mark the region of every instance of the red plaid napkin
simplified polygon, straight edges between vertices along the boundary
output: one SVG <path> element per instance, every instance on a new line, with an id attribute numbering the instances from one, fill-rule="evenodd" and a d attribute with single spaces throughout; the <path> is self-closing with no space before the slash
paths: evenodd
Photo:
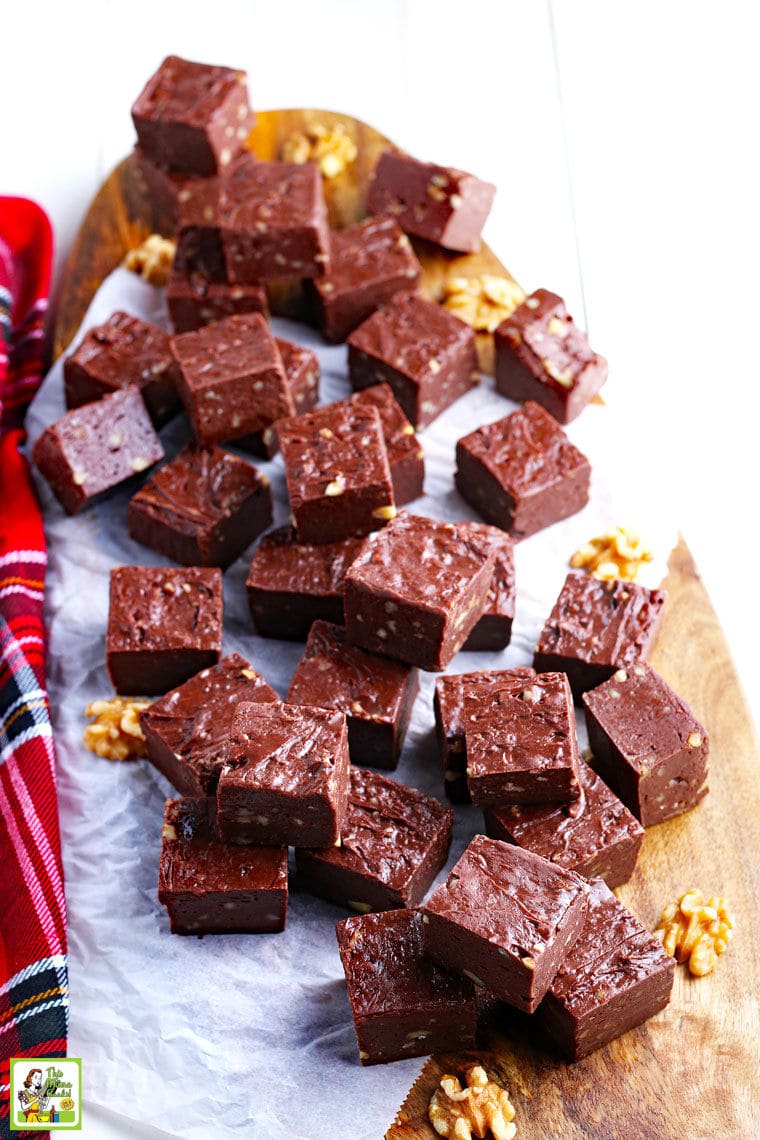
<path id="1" fill-rule="evenodd" d="M 41 381 L 44 319 L 50 280 L 52 237 L 48 219 L 38 206 L 25 199 L 0 197 L 0 1137 L 9 1136 L 9 1058 L 13 1056 L 65 1056 L 68 1013 L 66 958 L 66 921 L 56 796 L 55 759 L 45 681 L 43 598 L 46 552 L 42 520 L 25 458 L 19 450 L 24 438 L 22 422 L 29 403 Z M 49 1137 L 49 1132 L 25 1132 L 27 1136 Z"/>

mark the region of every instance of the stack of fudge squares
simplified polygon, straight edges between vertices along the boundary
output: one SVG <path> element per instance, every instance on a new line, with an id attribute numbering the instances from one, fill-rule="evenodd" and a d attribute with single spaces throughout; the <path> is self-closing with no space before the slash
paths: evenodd
<path id="1" fill-rule="evenodd" d="M 140 715 L 150 760 L 182 795 L 165 806 L 158 894 L 176 934 L 278 932 L 286 926 L 289 846 L 301 888 L 358 914 L 338 922 L 337 935 L 363 1064 L 473 1046 L 483 1012 L 506 1004 L 535 1017 L 560 1051 L 577 1060 L 664 1007 L 672 987 L 674 961 L 611 891 L 632 876 L 646 828 L 695 806 L 706 792 L 708 738 L 688 707 L 647 663 L 666 597 L 657 589 L 570 573 L 538 641 L 532 666 L 459 674 L 445 672 L 460 649 L 502 651 L 510 642 L 515 606 L 514 544 L 581 510 L 589 498 L 590 464 L 562 430 L 595 397 L 608 371 L 557 295 L 539 288 L 494 332 L 496 388 L 519 408 L 459 439 L 454 486 L 483 521 L 444 522 L 401 509 L 422 495 L 425 465 L 418 433 L 480 380 L 474 331 L 454 314 L 418 294 L 421 269 L 411 238 L 460 254 L 476 249 L 496 188 L 471 175 L 390 150 L 381 156 L 369 190 L 367 219 L 331 233 L 317 165 L 259 161 L 245 146 L 254 120 L 243 73 L 169 57 L 133 104 L 137 162 L 155 215 L 178 242 L 166 298 L 174 335 L 120 311 L 89 332 L 64 362 L 67 413 L 41 435 L 33 456 L 67 513 L 74 514 L 122 484 L 138 481 L 126 512 L 129 535 L 180 566 L 123 566 L 112 571 L 105 661 L 116 692 L 158 698 Z M 443 884 L 424 901 L 450 850 L 454 809 L 384 774 L 397 765 L 419 687 L 419 669 L 437 673 L 434 707 L 443 790 L 450 803 L 481 806 L 485 821 Z M 245 583 L 253 625 L 260 636 L 307 643 L 284 700 L 243 656 L 223 654 L 222 571 L 261 536 Z M 316 355 L 270 332 L 267 284 L 299 281 L 305 311 L 330 343 L 347 341 L 350 396 L 320 407 Z M 273 530 L 270 481 L 244 455 L 270 459 L 281 451 L 292 522 Z M 176 458 L 147 473 L 165 457 L 158 430 L 183 409 L 194 439 Z M 593 756 L 591 767 L 578 754 L 575 705 L 583 703 Z"/>

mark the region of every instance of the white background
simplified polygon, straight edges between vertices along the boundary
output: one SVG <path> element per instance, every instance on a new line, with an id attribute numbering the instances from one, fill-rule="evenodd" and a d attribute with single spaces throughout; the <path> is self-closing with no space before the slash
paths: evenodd
<path id="1" fill-rule="evenodd" d="M 496 183 L 500 191 L 484 237 L 526 289 L 544 285 L 560 293 L 612 367 L 604 399 L 622 413 L 629 430 L 619 441 L 619 464 L 640 499 L 639 519 L 667 513 L 687 538 L 717 609 L 754 714 L 760 720 L 757 607 L 760 366 L 758 319 L 760 253 L 758 147 L 760 17 L 752 3 L 589 0 L 489 0 L 305 0 L 84 3 L 8 4 L 0 24 L 2 139 L 0 143 L 0 193 L 28 194 L 45 206 L 55 226 L 59 267 L 91 198 L 108 172 L 133 146 L 130 103 L 168 52 L 248 69 L 254 107 L 312 106 L 343 110 L 366 120 L 419 157 L 462 167 Z"/>

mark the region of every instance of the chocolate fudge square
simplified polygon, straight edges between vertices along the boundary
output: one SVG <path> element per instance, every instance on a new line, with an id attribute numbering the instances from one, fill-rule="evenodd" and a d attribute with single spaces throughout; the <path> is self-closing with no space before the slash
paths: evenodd
<path id="1" fill-rule="evenodd" d="M 275 703 L 280 699 L 277 693 L 244 657 L 234 653 L 220 660 L 218 664 L 203 670 L 153 703 L 140 714 L 140 724 L 146 739 L 149 760 L 184 795 L 195 798 L 215 794 L 219 774 L 227 758 L 227 746 L 236 707 L 241 703 Z"/>
<path id="2" fill-rule="evenodd" d="M 279 350 L 287 382 L 297 415 L 314 409 L 318 403 L 320 368 L 318 358 L 314 352 L 302 346 L 275 336 L 275 342 Z M 237 441 L 238 446 L 259 457 L 270 459 L 276 454 L 279 446 L 276 425 L 273 424 L 262 431 Z"/>
<path id="3" fill-rule="evenodd" d="M 492 671 L 480 671 L 462 674 L 449 674 L 436 678 L 434 701 L 436 732 L 443 773 L 444 787 L 448 799 L 455 803 L 471 803 L 466 773 L 466 728 L 479 704 L 493 704 L 500 687 L 534 677 L 536 673 L 531 667 Z"/>
<path id="4" fill-rule="evenodd" d="M 226 266 L 222 241 L 221 205 L 224 181 L 222 177 L 194 178 L 178 192 L 178 210 L 177 241 L 173 269 L 178 274 L 189 276 L 211 283 L 227 283 Z M 252 164 L 254 160 L 250 154 L 239 162 Z"/>
<path id="5" fill-rule="evenodd" d="M 149 80 L 132 107 L 132 117 L 140 147 L 147 158 L 158 165 L 202 176 L 211 175 L 222 169 L 243 149 L 254 120 L 248 100 L 245 72 L 186 60 L 176 56 L 168 56 Z"/>
<path id="6" fill-rule="evenodd" d="M 174 267 L 166 288 L 166 300 L 170 318 L 175 334 L 192 331 L 234 315 L 257 312 L 266 318 L 269 314 L 267 297 L 265 287 L 259 284 L 231 285 L 225 282 L 209 281 L 197 272 L 180 270 Z"/>
<path id="7" fill-rule="evenodd" d="M 462 497 L 489 522 L 508 532 L 516 539 L 522 539 L 581 510 L 588 503 L 591 469 L 588 460 L 570 441 L 558 423 L 536 403 L 530 402 L 502 420 L 480 427 L 457 441 L 455 484 Z"/>
<path id="8" fill-rule="evenodd" d="M 251 313 L 232 317 L 192 332 L 182 333 L 171 338 L 171 348 L 180 369 L 179 392 L 198 444 L 205 446 L 242 437 L 265 428 L 281 417 L 294 414 L 294 405 L 277 346 L 266 322 L 260 314 Z"/>
<path id="9" fill-rule="evenodd" d="M 582 696 L 594 766 L 602 777 L 645 827 L 677 815 L 695 806 L 707 793 L 709 742 L 707 733 L 685 701 L 681 699 L 655 670 L 640 662 L 629 669 L 619 669 L 608 681 Z"/>
<path id="10" fill-rule="evenodd" d="M 109 676 L 117 693 L 153 695 L 165 693 L 201 670 L 219 662 L 222 640 L 222 575 L 218 568 L 182 568 L 125 566 L 111 570 L 108 625 L 106 636 L 106 662 Z"/>
<path id="11" fill-rule="evenodd" d="M 454 251 L 469 252 L 479 249 L 481 232 L 492 205 L 497 187 L 459 169 L 421 162 L 409 155 L 388 150 L 381 155 L 368 191 L 368 208 L 372 214 L 392 214 L 404 230 Z"/>
<path id="12" fill-rule="evenodd" d="M 425 926 L 424 954 L 446 968 L 463 973 L 502 1000 L 529 1014 L 535 1011 L 568 952 L 582 930 L 587 905 L 588 885 L 578 874 L 559 868 L 534 853 L 476 834 L 446 880 L 422 907 Z"/>
<path id="13" fill-rule="evenodd" d="M 286 848 L 245 848 L 231 846 L 220 841 L 215 819 L 216 804 L 214 798 L 184 799 L 166 801 L 159 868 L 158 899 L 168 910 L 172 934 L 270 933 L 282 931 L 285 927 L 288 892 L 288 860 Z"/>
<path id="14" fill-rule="evenodd" d="M 158 327 L 118 310 L 104 323 L 88 330 L 78 347 L 64 360 L 64 388 L 67 409 L 77 408 L 130 385 L 139 388 L 153 424 L 158 428 L 179 412 L 181 406 L 176 387 L 178 371 L 169 346 L 169 335 Z"/>
<path id="15" fill-rule="evenodd" d="M 349 399 L 357 406 L 375 406 L 380 416 L 382 430 L 385 440 L 396 507 L 404 505 L 422 495 L 425 469 L 424 450 L 412 426 L 388 385 L 383 383 L 374 385 L 355 393 Z"/>
<path id="16" fill-rule="evenodd" d="M 622 903 L 617 900 L 603 880 L 594 878 L 589 885 L 589 897 L 583 930 L 560 967 L 538 1011 L 537 1017 L 550 1038 L 570 1060 L 577 1061 L 653 1016 L 669 1003 L 674 978 L 675 960 L 665 952 L 661 944 Z"/>
<path id="17" fill-rule="evenodd" d="M 494 334 L 496 390 L 505 396 L 518 402 L 532 400 L 543 406 L 561 424 L 572 422 L 593 398 L 607 379 L 607 361 L 592 350 L 584 333 L 578 329 L 560 297 L 544 289 L 539 289 L 528 297 L 516 310 L 499 325 Z"/>
<path id="18" fill-rule="evenodd" d="M 465 728 L 467 763 L 467 780 L 472 802 L 480 806 L 502 806 L 512 804 L 548 803 L 578 801 L 580 796 L 579 767 L 580 762 L 573 697 L 567 678 L 564 673 L 544 673 L 512 685 L 504 684 L 495 691 L 491 702 L 479 704 L 468 719 Z"/>
<path id="19" fill-rule="evenodd" d="M 383 382 L 389 385 L 410 422 L 417 428 L 428 426 L 442 412 L 479 382 L 480 377 L 474 330 L 440 306 L 412 294 L 404 294 L 376 312 L 355 329 L 348 338 L 350 379 L 354 389 L 358 390 Z"/>
<path id="20" fill-rule="evenodd" d="M 345 576 L 344 608 L 348 641 L 373 652 L 382 653 L 429 671 L 442 671 L 461 648 L 483 612 L 493 574 L 495 547 L 481 536 L 453 525 L 402 511 L 384 529 L 369 537 Z"/>
<path id="21" fill-rule="evenodd" d="M 219 831 L 226 842 L 269 846 L 324 847 L 337 843 L 346 811 L 349 783 L 349 761 L 346 721 L 342 712 L 301 706 L 239 703 L 230 731 L 228 761 L 221 771 L 217 788 Z"/>
<path id="22" fill-rule="evenodd" d="M 286 699 L 288 703 L 338 709 L 346 714 L 350 757 L 353 763 L 391 769 L 396 768 L 419 686 L 417 669 L 348 644 L 344 627 L 316 620 L 309 633 L 304 654 L 295 670 Z"/>
<path id="23" fill-rule="evenodd" d="M 475 1044 L 477 1009 L 474 987 L 468 980 L 437 966 L 423 955 L 421 915 L 416 911 L 403 909 L 347 918 L 337 923 L 336 932 L 356 1033 L 360 1062 L 364 1065 L 383 1063 L 438 1052 L 472 1048 Z"/>
<path id="24" fill-rule="evenodd" d="M 131 499 L 127 514 L 129 533 L 133 539 L 184 565 L 218 566 L 225 570 L 272 522 L 272 501 L 269 480 L 251 464 L 231 453 L 218 448 L 207 449 L 188 447 L 169 463 L 158 469 Z"/>
<path id="25" fill-rule="evenodd" d="M 254 554 L 246 583 L 249 606 L 256 630 L 261 636 L 289 640 L 305 640 L 313 622 L 320 619 L 339 624 L 344 622 L 343 586 L 346 572 L 362 548 L 363 539 L 355 538 L 317 545 L 299 543 L 293 527 L 285 526 L 274 530 L 264 537 Z"/>
<path id="26" fill-rule="evenodd" d="M 396 513 L 386 447 L 379 414 L 375 407 L 359 407 L 347 401 L 279 421 L 277 433 L 284 463 L 291 510 L 299 540 L 314 544 L 335 542 L 350 537 L 364 535 L 383 526 Z"/>
<path id="27" fill-rule="evenodd" d="M 307 290 L 314 317 L 328 342 L 341 343 L 363 321 L 400 291 L 416 290 L 421 274 L 421 266 L 412 249 L 409 239 L 393 218 L 370 218 L 332 233 L 330 239 L 330 270 L 327 275 L 310 283 Z"/>
<path id="28" fill-rule="evenodd" d="M 141 395 L 137 387 L 127 387 L 92 403 L 70 411 L 44 430 L 35 443 L 32 454 L 33 462 L 48 482 L 67 514 L 76 514 L 90 503 L 163 458 L 163 448 L 151 422 Z"/>
<path id="29" fill-rule="evenodd" d="M 148 222 L 150 231 L 168 236 L 175 236 L 179 230 L 181 203 L 187 192 L 192 190 L 195 183 L 201 180 L 196 176 L 180 171 L 174 171 L 154 163 L 144 155 L 139 145 L 134 145 L 132 159 L 148 208 Z"/>
<path id="30" fill-rule="evenodd" d="M 644 830 L 633 815 L 595 772 L 580 760 L 580 782 L 583 793 L 582 809 L 579 813 L 569 805 L 557 804 L 514 805 L 500 808 L 487 808 L 484 812 L 486 833 L 493 838 L 513 843 L 542 856 L 558 866 L 575 871 L 587 878 L 601 877 L 611 888 L 626 883 L 633 873 L 644 836 Z"/>
<path id="31" fill-rule="evenodd" d="M 385 776 L 351 766 L 347 811 L 341 829 L 340 845 L 316 850 L 297 849 L 298 884 L 309 892 L 336 904 L 362 913 L 417 906 L 421 901 L 447 857 L 453 828 L 453 812 L 435 799 Z"/>
<path id="32" fill-rule="evenodd" d="M 567 673 L 576 702 L 580 702 L 582 693 L 601 684 L 620 668 L 628 669 L 648 656 L 660 627 L 666 596 L 663 592 L 618 579 L 600 581 L 579 573 L 569 573 L 556 603 L 540 635 L 534 655 L 533 665 L 539 672 L 560 671 Z"/>
<path id="33" fill-rule="evenodd" d="M 309 278 L 323 276 L 329 268 L 330 252 L 330 236 L 321 176 L 317 164 L 307 163 L 302 165 L 278 162 L 251 162 L 244 157 L 234 162 L 225 178 L 220 205 L 221 234 L 228 280 L 232 283 L 255 282 L 281 278 Z"/>
<path id="34" fill-rule="evenodd" d="M 500 529 L 483 524 L 458 522 L 459 530 L 473 528 L 490 539 L 495 547 L 495 565 L 492 579 L 488 592 L 486 606 L 483 614 L 476 624 L 462 648 L 466 651 L 500 651 L 506 648 L 510 641 L 515 609 L 516 592 L 513 543 L 511 538 Z"/>

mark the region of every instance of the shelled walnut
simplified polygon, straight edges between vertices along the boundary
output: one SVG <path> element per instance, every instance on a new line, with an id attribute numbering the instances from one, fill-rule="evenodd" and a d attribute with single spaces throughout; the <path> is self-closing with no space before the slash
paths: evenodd
<path id="1" fill-rule="evenodd" d="M 516 283 L 508 279 L 492 275 L 483 275 L 476 277 L 453 277 L 444 282 L 442 302 L 444 306 L 477 331 L 493 332 L 502 321 L 512 314 L 525 299 L 525 293 Z"/>
<path id="2" fill-rule="evenodd" d="M 150 284 L 158 286 L 166 286 L 170 274 L 176 250 L 176 242 L 154 233 L 148 236 L 139 247 L 128 251 L 124 259 L 124 266 Z"/>
<path id="3" fill-rule="evenodd" d="M 116 696 L 109 699 L 97 700 L 88 705 L 85 711 L 86 716 L 96 718 L 85 729 L 83 740 L 86 747 L 100 756 L 115 761 L 124 761 L 147 755 L 146 740 L 139 723 L 139 713 L 150 705 L 150 701 Z"/>
<path id="4" fill-rule="evenodd" d="M 725 899 L 715 896 L 704 901 L 701 890 L 691 889 L 663 910 L 655 935 L 662 941 L 664 949 L 680 963 L 688 962 L 689 972 L 696 976 L 703 976 L 713 971 L 717 961 L 717 957 L 724 953 L 733 935 L 734 922 Z"/>
<path id="5" fill-rule="evenodd" d="M 516 1135 L 516 1127 L 513 1121 L 515 1113 L 506 1089 L 491 1081 L 481 1065 L 472 1065 L 465 1072 L 466 1085 L 463 1089 L 458 1077 L 448 1074 L 444 1075 L 431 1100 L 428 1113 L 430 1121 L 438 1134 L 453 1140 L 472 1140 L 473 1136 L 481 1140 L 490 1135 L 496 1140 L 509 1140 Z"/>
<path id="6" fill-rule="evenodd" d="M 320 123 L 315 123 L 300 131 L 294 132 L 285 139 L 280 150 L 280 157 L 285 161 L 301 164 L 311 161 L 316 162 L 323 177 L 330 179 L 336 177 L 354 161 L 358 152 L 355 144 L 341 123 L 328 127 Z"/>
<path id="7" fill-rule="evenodd" d="M 641 565 L 654 559 L 652 552 L 644 546 L 638 535 L 632 530 L 622 527 L 617 527 L 594 538 L 574 552 L 569 563 L 572 568 L 586 570 L 592 577 L 602 580 L 611 580 L 616 578 L 632 581 L 637 579 Z"/>

